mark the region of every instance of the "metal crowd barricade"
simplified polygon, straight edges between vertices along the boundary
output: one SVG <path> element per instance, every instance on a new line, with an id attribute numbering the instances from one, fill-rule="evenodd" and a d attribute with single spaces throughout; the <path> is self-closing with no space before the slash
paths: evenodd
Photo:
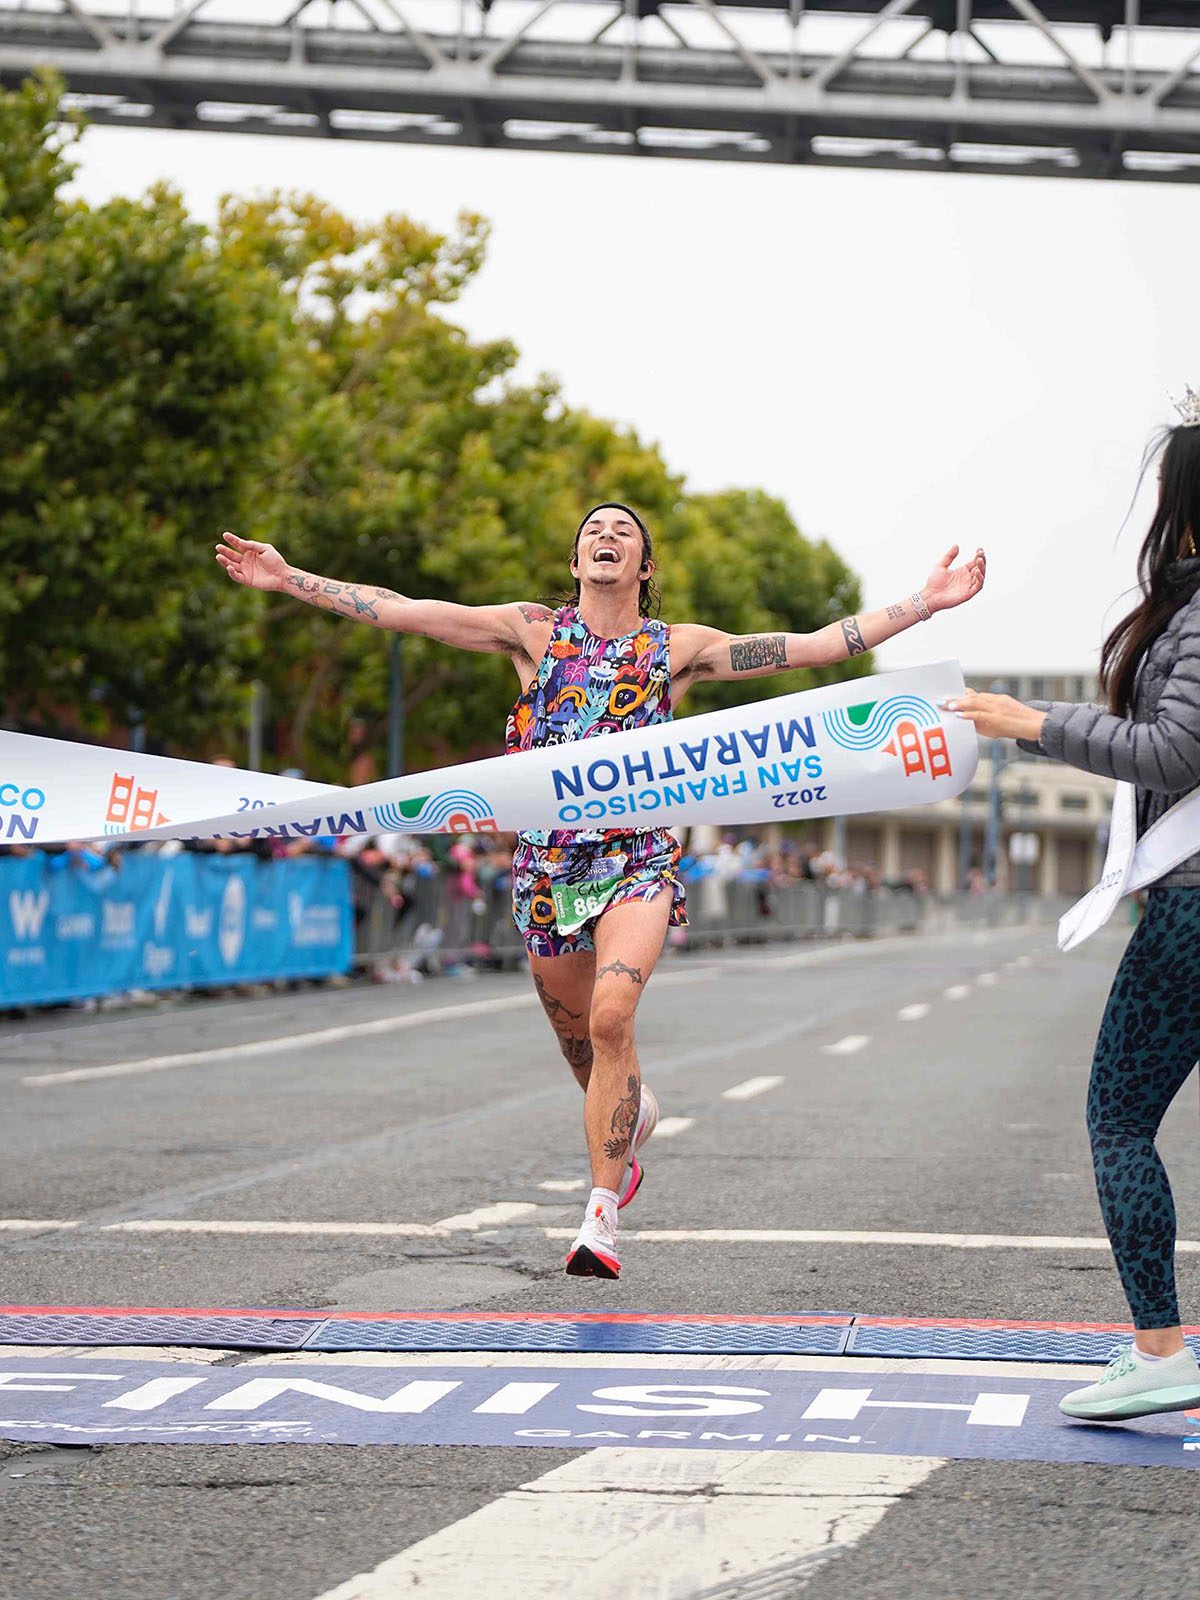
<path id="1" fill-rule="evenodd" d="M 1057 901 L 999 894 L 934 896 L 899 886 L 831 888 L 809 880 L 772 882 L 749 875 L 723 877 L 713 874 L 687 880 L 689 925 L 672 936 L 673 948 L 694 949 L 773 942 L 850 939 L 1014 925 L 1024 922 L 1052 923 L 1063 906 Z M 398 913 L 382 893 L 360 883 L 356 891 L 358 937 L 355 958 L 361 966 L 434 971 L 464 963 L 500 967 L 517 966 L 524 960 L 524 947 L 511 918 L 509 877 L 504 872 L 482 885 L 473 900 L 453 894 L 444 878 L 434 875 L 404 881 L 405 907 Z"/>

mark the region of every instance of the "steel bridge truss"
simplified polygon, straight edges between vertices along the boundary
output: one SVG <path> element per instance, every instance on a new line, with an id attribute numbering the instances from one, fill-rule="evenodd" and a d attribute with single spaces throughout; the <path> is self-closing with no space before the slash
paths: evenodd
<path id="1" fill-rule="evenodd" d="M 1200 0 L 694 0 L 189 0 L 0 0 L 0 80 L 10 84 L 38 66 L 54 66 L 69 82 L 69 99 L 96 122 L 487 147 L 890 168 L 1200 182 Z"/>

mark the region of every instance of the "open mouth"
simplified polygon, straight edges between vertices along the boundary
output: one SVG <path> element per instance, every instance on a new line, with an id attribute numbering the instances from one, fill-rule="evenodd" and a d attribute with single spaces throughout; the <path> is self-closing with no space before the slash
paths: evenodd
<path id="1" fill-rule="evenodd" d="M 619 555 L 614 549 L 607 547 L 603 547 L 595 552 L 593 559 L 597 564 L 601 562 L 615 564 L 619 564 Z"/>

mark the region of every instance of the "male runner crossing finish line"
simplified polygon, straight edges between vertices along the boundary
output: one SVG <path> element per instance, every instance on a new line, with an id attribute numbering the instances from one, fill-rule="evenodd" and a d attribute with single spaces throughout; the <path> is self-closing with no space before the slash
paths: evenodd
<path id="1" fill-rule="evenodd" d="M 983 551 L 956 568 L 957 545 L 936 565 L 922 589 L 888 608 L 836 622 L 813 633 L 737 637 L 699 624 L 667 624 L 658 619 L 651 534 L 638 514 L 625 504 L 602 503 L 579 524 L 570 560 L 576 598 L 555 610 L 528 602 L 475 607 L 405 597 L 389 589 L 335 581 L 290 567 L 274 547 L 226 533 L 215 557 L 233 580 L 250 587 L 287 593 L 325 610 L 392 631 L 422 635 L 462 649 L 509 655 L 523 687 L 506 726 L 506 751 L 526 750 L 665 722 L 696 680 L 727 681 L 837 663 L 874 647 L 935 613 L 958 606 L 981 591 L 987 568 Z M 513 862 L 513 907 L 539 997 L 564 1055 L 585 1094 L 584 1124 L 593 1184 L 580 1231 L 565 1259 L 568 1274 L 618 1278 L 617 1212 L 637 1194 L 643 1177 L 638 1152 L 657 1124 L 658 1104 L 642 1084 L 633 1030 L 636 1011 L 664 945 L 667 928 L 686 924 L 684 888 L 677 875 L 681 847 L 668 830 L 569 829 L 521 834 Z"/>

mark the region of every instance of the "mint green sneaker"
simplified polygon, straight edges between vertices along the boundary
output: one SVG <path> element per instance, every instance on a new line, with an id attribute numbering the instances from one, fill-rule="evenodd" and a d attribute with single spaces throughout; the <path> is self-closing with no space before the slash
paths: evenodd
<path id="1" fill-rule="evenodd" d="M 1118 1351 L 1097 1382 L 1069 1393 L 1060 1400 L 1060 1409 L 1069 1417 L 1092 1421 L 1118 1421 L 1165 1412 L 1200 1407 L 1200 1367 L 1191 1349 L 1187 1348 L 1167 1359 L 1147 1365 L 1136 1360 L 1132 1344 Z"/>

